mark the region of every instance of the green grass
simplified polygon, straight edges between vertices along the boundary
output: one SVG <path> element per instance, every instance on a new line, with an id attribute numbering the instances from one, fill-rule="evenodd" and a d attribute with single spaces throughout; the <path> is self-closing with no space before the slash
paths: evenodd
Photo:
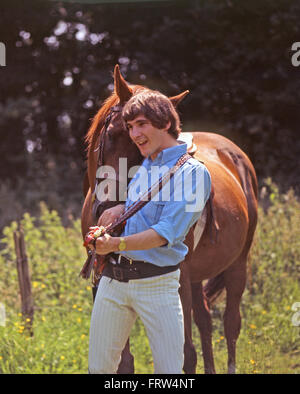
<path id="1" fill-rule="evenodd" d="M 35 218 L 26 213 L 22 221 L 30 266 L 35 309 L 33 328 L 34 335 L 30 336 L 20 313 L 21 309 L 13 241 L 13 232 L 18 225 L 14 222 L 4 229 L 0 257 L 0 303 L 5 305 L 6 317 L 5 324 L 0 327 L 0 373 L 35 374 L 53 373 L 58 374 L 66 373 L 75 374 L 87 373 L 88 344 L 90 317 L 92 305 L 91 287 L 89 282 L 79 278 L 78 274 L 85 258 L 85 251 L 82 245 L 79 220 L 75 220 L 69 228 L 63 227 L 58 214 L 41 203 L 41 215 Z M 268 206 L 266 212 L 259 208 L 259 222 L 249 262 L 248 282 L 241 305 L 242 321 L 242 329 L 237 345 L 237 373 L 252 374 L 300 373 L 300 327 L 292 324 L 292 319 L 299 312 L 292 310 L 293 303 L 300 302 L 300 231 L 299 227 L 300 205 L 292 191 L 284 195 L 280 195 L 276 186 L 267 179 L 266 188 L 268 197 L 263 200 Z M 135 373 L 153 373 L 153 365 L 151 353 L 143 326 L 138 319 L 131 336 L 131 350 L 135 357 Z M 227 353 L 222 321 L 225 301 L 223 296 L 212 310 L 214 328 L 213 343 L 217 373 L 227 373 Z M 194 325 L 193 336 L 198 354 L 197 373 L 203 373 L 203 366 L 199 333 Z"/>

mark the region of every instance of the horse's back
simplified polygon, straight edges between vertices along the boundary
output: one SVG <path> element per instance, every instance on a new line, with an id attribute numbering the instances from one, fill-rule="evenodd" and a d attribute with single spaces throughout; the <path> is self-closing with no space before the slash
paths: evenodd
<path id="1" fill-rule="evenodd" d="M 256 175 L 252 164 L 246 154 L 230 140 L 218 134 L 201 132 L 193 132 L 193 142 L 198 146 L 194 157 L 203 161 L 211 174 L 213 191 L 213 207 L 215 218 L 220 228 L 217 243 L 213 244 L 211 238 L 211 232 L 209 226 L 206 227 L 199 243 L 192 255 L 192 259 L 189 264 L 192 279 L 196 281 L 213 277 L 230 265 L 242 252 L 248 241 L 249 228 L 254 225 L 251 222 L 255 222 L 257 187 Z"/>
<path id="2" fill-rule="evenodd" d="M 197 148 L 196 157 L 205 162 L 219 163 L 221 165 L 239 182 L 241 186 L 247 201 L 247 206 L 250 224 L 256 225 L 257 213 L 257 209 L 258 187 L 256 173 L 252 163 L 246 153 L 240 149 L 237 145 L 227 138 L 219 134 L 206 132 L 193 132 L 192 135 Z"/>
<path id="3" fill-rule="evenodd" d="M 255 170 L 252 163 L 246 153 L 232 141 L 225 137 L 219 134 L 208 132 L 192 132 L 194 143 L 198 146 L 197 154 L 201 157 L 219 161 L 223 163 L 232 173 L 240 178 L 242 174 L 241 166 L 245 166 L 248 170 L 251 178 L 252 186 L 257 198 L 257 182 Z"/>

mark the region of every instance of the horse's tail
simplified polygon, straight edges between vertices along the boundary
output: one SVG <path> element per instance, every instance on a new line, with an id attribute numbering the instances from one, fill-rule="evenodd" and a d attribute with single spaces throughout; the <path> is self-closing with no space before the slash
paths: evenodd
<path id="1" fill-rule="evenodd" d="M 204 294 L 205 298 L 209 301 L 209 305 L 215 302 L 216 300 L 221 294 L 225 287 L 224 274 L 224 272 L 222 272 L 215 277 L 208 280 L 204 287 Z"/>

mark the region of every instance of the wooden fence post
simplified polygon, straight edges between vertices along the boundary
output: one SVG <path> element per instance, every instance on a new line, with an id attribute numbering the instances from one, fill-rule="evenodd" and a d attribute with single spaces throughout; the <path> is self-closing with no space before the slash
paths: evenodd
<path id="1" fill-rule="evenodd" d="M 24 234 L 23 229 L 20 223 L 18 225 L 18 230 L 14 232 L 14 237 L 16 256 L 16 260 L 18 276 L 19 285 L 21 297 L 21 309 L 25 328 L 29 330 L 31 337 L 33 334 L 32 325 L 33 321 L 34 311 L 33 301 L 31 289 L 31 282 L 29 270 L 28 262 L 25 245 Z"/>

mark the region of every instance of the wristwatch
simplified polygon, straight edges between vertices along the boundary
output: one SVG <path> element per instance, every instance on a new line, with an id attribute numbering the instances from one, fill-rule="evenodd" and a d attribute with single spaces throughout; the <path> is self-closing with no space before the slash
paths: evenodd
<path id="1" fill-rule="evenodd" d="M 122 251 L 126 249 L 126 243 L 124 237 L 120 237 L 120 242 L 118 247 L 119 251 Z"/>

